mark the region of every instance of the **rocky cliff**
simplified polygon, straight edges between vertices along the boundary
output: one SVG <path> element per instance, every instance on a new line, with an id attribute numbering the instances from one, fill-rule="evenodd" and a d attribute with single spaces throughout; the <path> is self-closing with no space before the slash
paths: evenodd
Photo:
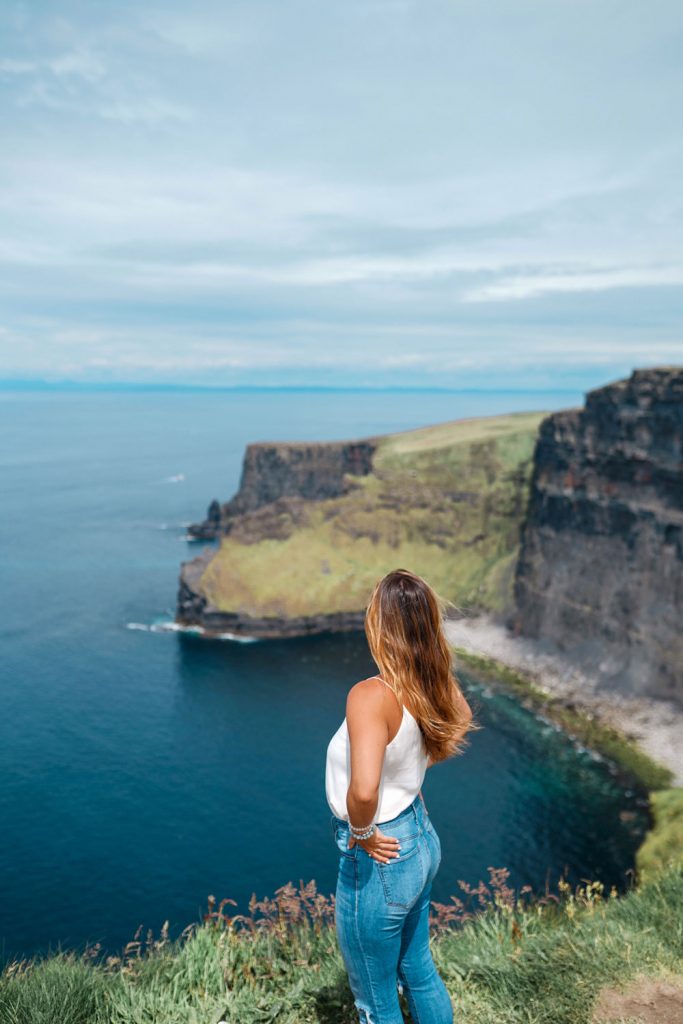
<path id="1" fill-rule="evenodd" d="M 376 446 L 376 439 L 370 438 L 359 441 L 331 443 L 256 443 L 248 445 L 244 458 L 239 488 L 235 496 L 223 505 L 215 498 L 208 507 L 206 520 L 189 526 L 189 535 L 202 539 L 211 539 L 228 533 L 241 516 L 281 499 L 294 497 L 306 500 L 320 500 L 337 497 L 349 491 L 353 485 L 352 478 L 366 475 L 371 471 L 372 459 Z"/>
<path id="2" fill-rule="evenodd" d="M 201 626 L 206 632 L 268 637 L 362 628 L 365 607 L 375 580 L 394 567 L 406 566 L 426 576 L 444 596 L 469 609 L 510 609 L 520 525 L 527 499 L 535 435 L 543 413 L 523 413 L 506 416 L 461 420 L 403 433 L 328 444 L 253 444 L 246 449 L 239 490 L 228 503 L 211 502 L 207 519 L 192 528 L 194 537 L 219 539 L 219 548 L 211 547 L 181 566 L 176 618 L 179 624 Z"/>
<path id="3" fill-rule="evenodd" d="M 552 414 L 542 421 L 535 449 L 529 504 L 521 537 L 520 554 L 515 573 L 516 631 L 552 641 L 600 677 L 601 683 L 624 691 L 683 699 L 683 368 L 636 370 L 630 378 L 587 392 L 585 407 Z"/>

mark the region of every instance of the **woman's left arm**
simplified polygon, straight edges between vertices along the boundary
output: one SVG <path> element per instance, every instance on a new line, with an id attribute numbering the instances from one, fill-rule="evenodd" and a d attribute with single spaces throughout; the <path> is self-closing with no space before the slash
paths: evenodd
<path id="1" fill-rule="evenodd" d="M 352 823 L 358 827 L 370 824 L 377 810 L 379 795 L 379 787 L 385 751 L 388 741 L 388 732 L 383 703 L 383 694 L 374 687 L 359 682 L 349 692 L 346 705 L 346 718 L 350 744 L 350 781 L 347 793 L 347 809 Z"/>
<path id="2" fill-rule="evenodd" d="M 361 682 L 352 688 L 347 699 L 347 725 L 350 743 L 351 761 L 350 781 L 347 793 L 347 809 L 351 823 L 356 827 L 369 826 L 374 820 L 379 800 L 379 789 L 385 752 L 388 741 L 388 729 L 383 704 L 384 694 L 371 685 Z M 349 848 L 357 842 L 378 862 L 385 863 L 399 855 L 400 843 L 396 837 L 385 836 L 376 825 L 371 835 L 363 840 L 349 836 Z"/>

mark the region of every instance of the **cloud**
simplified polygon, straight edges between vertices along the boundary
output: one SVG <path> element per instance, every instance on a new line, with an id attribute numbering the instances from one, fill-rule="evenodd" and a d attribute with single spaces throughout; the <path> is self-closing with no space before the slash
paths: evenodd
<path id="1" fill-rule="evenodd" d="M 582 269 L 576 272 L 540 273 L 536 275 L 504 277 L 492 284 L 476 287 L 462 296 L 465 302 L 483 302 L 531 299 L 550 293 L 578 293 L 631 288 L 644 288 L 683 285 L 683 263 L 676 265 L 659 267 L 655 266 L 614 268 L 600 270 Z"/>
<path id="2" fill-rule="evenodd" d="M 167 10 L 163 11 L 156 10 L 150 13 L 142 13 L 144 27 L 173 49 L 194 56 L 213 54 L 225 55 L 228 49 L 244 41 L 244 32 L 239 32 L 227 25 L 213 18 L 203 18 L 184 12 Z"/>
<path id="3" fill-rule="evenodd" d="M 261 372 L 299 380 L 312 373 L 353 381 L 370 371 L 392 381 L 473 379 L 502 372 L 509 381 L 549 380 L 553 372 L 599 373 L 648 356 L 675 361 L 682 344 L 683 209 L 680 197 L 683 151 L 677 128 L 683 93 L 683 72 L 673 43 L 683 27 L 683 10 L 664 0 L 653 17 L 644 0 L 634 0 L 615 23 L 608 10 L 581 0 L 570 6 L 494 0 L 489 5 L 352 0 L 336 8 L 309 1 L 202 0 L 192 8 L 170 0 L 146 9 L 128 2 L 95 9 L 59 0 L 49 10 L 0 8 L 0 82 L 5 94 L 5 143 L 0 158 L 0 300 L 5 326 L 0 355 L 12 372 L 108 373 L 258 379 Z"/>
<path id="4" fill-rule="evenodd" d="M 0 74 L 9 75 L 23 75 L 36 73 L 41 68 L 36 62 L 10 58 L 0 59 Z"/>
<path id="5" fill-rule="evenodd" d="M 107 66 L 101 56 L 89 49 L 84 48 L 65 53 L 47 61 L 46 66 L 58 77 L 72 76 L 80 78 L 89 83 L 93 83 L 102 79 L 107 74 Z"/>
<path id="6" fill-rule="evenodd" d="M 32 76 L 51 75 L 58 79 L 72 77 L 91 83 L 101 80 L 107 73 L 106 65 L 101 56 L 86 47 L 37 60 L 27 60 L 8 57 L 0 58 L 0 74 L 11 76 Z"/>
<path id="7" fill-rule="evenodd" d="M 88 37 L 92 31 L 79 40 L 76 32 L 70 32 L 78 39 L 72 48 L 29 59 L 8 56 L 0 59 L 0 76 L 11 82 L 14 77 L 19 83 L 14 99 L 17 105 L 23 108 L 32 106 L 98 116 L 128 124 L 139 122 L 150 125 L 169 120 L 188 120 L 192 113 L 187 105 L 156 94 L 148 75 L 142 70 L 130 77 L 120 71 L 121 54 L 113 50 L 108 59 L 102 51 L 111 44 L 106 31 L 96 45 Z"/>
<path id="8" fill-rule="evenodd" d="M 104 104 L 97 109 L 102 117 L 126 124 L 141 123 L 151 126 L 166 121 L 190 121 L 193 112 L 187 107 L 180 104 L 172 103 L 162 98 L 149 96 L 141 99 L 116 102 L 110 105 Z"/>

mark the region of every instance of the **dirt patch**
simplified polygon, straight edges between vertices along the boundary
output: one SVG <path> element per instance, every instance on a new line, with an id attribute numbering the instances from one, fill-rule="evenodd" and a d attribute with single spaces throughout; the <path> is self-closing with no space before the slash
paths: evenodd
<path id="1" fill-rule="evenodd" d="M 650 978 L 636 978 L 622 991 L 612 988 L 606 988 L 601 991 L 592 1020 L 592 1024 L 618 1024 L 623 1021 L 637 1021 L 643 1024 L 683 1024 L 683 977 L 674 981 Z"/>

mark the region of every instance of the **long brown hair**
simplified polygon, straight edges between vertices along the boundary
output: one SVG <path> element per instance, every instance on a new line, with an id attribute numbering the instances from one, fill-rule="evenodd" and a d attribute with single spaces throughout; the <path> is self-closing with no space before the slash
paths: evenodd
<path id="1" fill-rule="evenodd" d="M 465 734 L 478 727 L 469 717 L 460 699 L 460 685 L 453 671 L 451 652 L 443 630 L 444 611 L 449 604 L 421 577 L 405 569 L 395 569 L 376 583 L 365 614 L 365 631 L 372 656 L 385 680 L 393 687 L 400 701 L 407 695 L 423 736 L 426 750 L 433 762 L 441 761 L 460 752 L 465 743 Z"/>

